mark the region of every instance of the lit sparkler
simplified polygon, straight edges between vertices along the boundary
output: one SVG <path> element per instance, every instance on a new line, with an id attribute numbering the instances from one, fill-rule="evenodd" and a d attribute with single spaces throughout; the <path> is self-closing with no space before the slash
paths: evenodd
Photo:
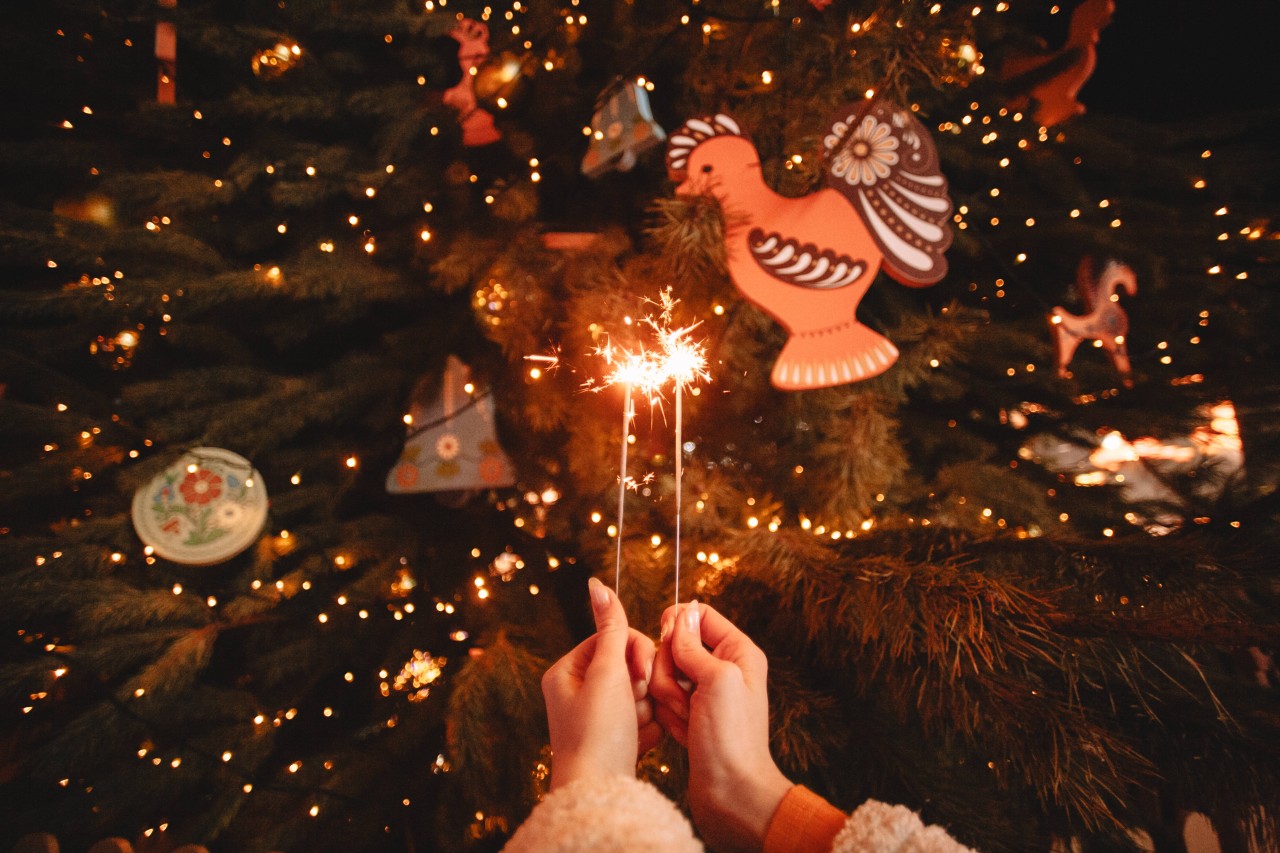
<path id="1" fill-rule="evenodd" d="M 669 381 L 673 383 L 675 396 L 675 481 L 676 503 L 675 534 L 675 602 L 679 604 L 679 584 L 683 459 L 683 394 L 685 386 L 710 378 L 707 371 L 704 347 L 689 337 L 698 324 L 675 329 L 669 328 L 676 303 L 669 288 L 660 295 L 661 314 L 656 318 L 648 316 L 642 321 L 656 333 L 660 350 L 632 352 L 615 348 L 610 342 L 596 352 L 615 368 L 595 390 L 617 384 L 624 386 L 624 407 L 618 508 L 617 547 L 615 570 L 615 591 L 620 583 L 622 535 L 625 507 L 625 491 L 630 481 L 626 473 L 627 455 L 631 424 L 635 414 L 633 389 L 641 389 L 649 398 L 651 403 L 660 402 L 663 389 Z"/>
<path id="2" fill-rule="evenodd" d="M 699 379 L 709 379 L 702 346 L 687 339 L 694 326 L 672 331 L 662 330 L 660 334 L 664 355 L 665 371 L 674 383 L 675 407 L 675 505 L 674 578 L 675 604 L 679 604 L 682 501 L 683 450 L 683 409 L 682 404 L 684 387 Z"/>
<path id="3" fill-rule="evenodd" d="M 627 462 L 630 431 L 635 414 L 633 388 L 638 387 L 644 390 L 652 400 L 658 385 L 657 364 L 650 354 L 644 351 L 634 353 L 614 348 L 611 342 L 596 351 L 608 363 L 616 365 L 603 384 L 596 389 L 621 383 L 624 388 L 623 415 L 618 497 L 618 515 L 616 537 L 615 580 L 615 592 L 620 594 L 620 579 L 622 560 L 623 529 L 625 513 L 625 491 L 631 481 L 627 474 Z"/>

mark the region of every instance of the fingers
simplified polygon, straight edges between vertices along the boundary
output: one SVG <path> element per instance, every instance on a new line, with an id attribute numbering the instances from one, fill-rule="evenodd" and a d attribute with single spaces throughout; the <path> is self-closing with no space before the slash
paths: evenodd
<path id="1" fill-rule="evenodd" d="M 699 637 L 702 644 L 710 648 L 715 659 L 731 662 L 742 670 L 747 682 L 763 681 L 767 673 L 767 658 L 758 646 L 742 631 L 727 618 L 709 605 L 699 604 Z M 686 620 L 690 618 L 687 611 L 683 615 Z"/>
<path id="2" fill-rule="evenodd" d="M 653 673 L 656 650 L 652 640 L 635 629 L 628 629 L 628 634 L 626 654 L 628 669 L 631 679 L 634 697 L 638 701 L 647 697 Z"/>
<path id="3" fill-rule="evenodd" d="M 676 668 L 672 653 L 671 635 L 674 630 L 677 608 L 669 608 L 663 618 L 662 641 L 655 657 L 653 673 L 649 686 L 649 694 L 659 706 L 665 707 L 677 718 L 687 720 L 689 713 L 689 694 L 679 686 L 677 679 L 684 677 Z M 670 729 L 669 725 L 663 723 L 664 727 Z"/>
<path id="4" fill-rule="evenodd" d="M 676 617 L 670 639 L 670 646 L 675 667 L 684 673 L 696 684 L 710 678 L 723 663 L 715 658 L 703 645 L 702 630 L 702 613 L 706 606 L 693 602 L 682 607 Z"/>
<path id="5" fill-rule="evenodd" d="M 651 722 L 640 728 L 638 732 L 638 749 L 637 756 L 640 756 L 657 746 L 661 741 L 663 733 L 662 727 L 656 722 Z"/>
<path id="6" fill-rule="evenodd" d="M 732 622 L 709 605 L 702 603 L 699 607 L 701 641 L 713 650 L 717 649 L 722 643 L 741 637 L 747 637 Z"/>
<path id="7" fill-rule="evenodd" d="M 592 577 L 588 580 L 589 594 L 598 640 L 593 661 L 603 660 L 607 661 L 622 660 L 629 640 L 627 617 L 618 597 L 596 578 Z"/>
<path id="8" fill-rule="evenodd" d="M 688 724 L 687 719 L 680 717 L 664 704 L 657 704 L 654 709 L 655 717 L 659 725 L 664 729 L 683 747 L 688 747 Z"/>
<path id="9" fill-rule="evenodd" d="M 581 683 L 594 656 L 597 639 L 597 635 L 592 635 L 562 657 L 545 672 L 542 681 L 543 696 L 549 698 L 553 695 L 559 696 L 576 689 Z"/>

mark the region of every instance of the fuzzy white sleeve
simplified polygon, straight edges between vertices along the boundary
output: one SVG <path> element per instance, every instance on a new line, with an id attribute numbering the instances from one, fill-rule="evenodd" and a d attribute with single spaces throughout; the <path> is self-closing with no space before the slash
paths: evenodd
<path id="1" fill-rule="evenodd" d="M 953 839 L 941 827 L 924 825 L 916 813 L 903 806 L 888 804 L 874 800 L 867 800 L 851 814 L 842 830 L 836 836 L 832 845 L 832 853 L 976 853 Z"/>
<path id="2" fill-rule="evenodd" d="M 503 853 L 629 853 L 643 851 L 669 851 L 673 853 L 702 853 L 703 847 L 695 838 L 690 824 L 676 806 L 651 785 L 631 777 L 617 776 L 601 780 L 579 780 L 551 793 L 537 806 L 504 847 Z"/>

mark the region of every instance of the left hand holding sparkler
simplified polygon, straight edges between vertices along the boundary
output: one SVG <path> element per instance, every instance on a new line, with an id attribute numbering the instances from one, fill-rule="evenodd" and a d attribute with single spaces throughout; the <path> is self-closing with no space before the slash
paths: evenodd
<path id="1" fill-rule="evenodd" d="M 593 577 L 589 582 L 591 604 L 597 631 L 553 665 L 541 680 L 547 709 L 553 760 L 551 783 L 552 791 L 578 779 L 634 774 L 637 756 L 656 745 L 662 733 L 653 716 L 653 708 L 647 694 L 655 656 L 653 641 L 628 625 L 626 614 L 616 594 Z"/>

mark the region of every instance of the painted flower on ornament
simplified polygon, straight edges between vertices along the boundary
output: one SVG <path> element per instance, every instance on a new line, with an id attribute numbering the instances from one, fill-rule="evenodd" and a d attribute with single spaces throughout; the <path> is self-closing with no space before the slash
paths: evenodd
<path id="1" fill-rule="evenodd" d="M 889 126 L 869 115 L 864 117 L 848 141 L 841 146 L 832 163 L 831 173 L 851 185 L 873 186 L 878 180 L 887 179 L 899 161 L 899 140 L 893 135 Z M 833 126 L 833 135 L 827 139 L 828 146 L 840 145 L 839 139 L 849 128 L 841 122 Z"/>
<path id="2" fill-rule="evenodd" d="M 507 468 L 501 456 L 486 456 L 478 464 L 478 474 L 482 482 L 489 484 L 495 484 L 501 482 L 506 475 Z"/>
<path id="3" fill-rule="evenodd" d="M 213 472 L 198 468 L 196 471 L 188 473 L 180 485 L 179 489 L 186 503 L 201 505 L 206 504 L 220 496 L 222 492 L 222 478 Z"/>
<path id="4" fill-rule="evenodd" d="M 461 443 L 455 434 L 445 433 L 440 436 L 436 442 L 436 453 L 439 458 L 445 460 L 452 460 L 457 456 L 461 448 Z"/>
<path id="5" fill-rule="evenodd" d="M 228 502 L 218 506 L 216 515 L 219 526 L 225 528 L 233 528 L 239 522 L 243 515 L 243 509 L 239 504 Z"/>
<path id="6" fill-rule="evenodd" d="M 409 488 L 417 484 L 420 474 L 419 470 L 415 465 L 409 464 L 399 464 L 395 470 L 395 481 L 398 486 L 403 489 Z"/>

